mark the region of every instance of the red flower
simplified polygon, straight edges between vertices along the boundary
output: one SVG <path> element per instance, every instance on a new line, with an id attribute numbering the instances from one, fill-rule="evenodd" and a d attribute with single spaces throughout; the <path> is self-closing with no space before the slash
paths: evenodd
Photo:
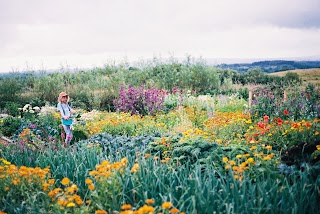
<path id="1" fill-rule="evenodd" d="M 266 128 L 265 127 L 264 123 L 260 122 L 258 122 L 258 127 L 264 129 L 262 128 Z"/>
<path id="2" fill-rule="evenodd" d="M 284 110 L 284 114 L 287 115 L 290 113 L 286 110 Z"/>
<path id="3" fill-rule="evenodd" d="M 268 123 L 269 117 L 270 116 L 266 115 L 264 117 L 263 115 L 264 122 L 267 123 Z"/>

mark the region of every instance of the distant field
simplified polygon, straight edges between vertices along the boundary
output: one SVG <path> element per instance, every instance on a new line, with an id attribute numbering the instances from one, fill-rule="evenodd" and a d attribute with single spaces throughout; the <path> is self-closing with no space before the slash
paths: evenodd
<path id="1" fill-rule="evenodd" d="M 283 76 L 287 74 L 285 73 L 291 72 L 296 73 L 302 78 L 303 84 L 303 85 L 307 85 L 308 83 L 312 83 L 319 87 L 320 87 L 320 68 L 313 68 L 311 69 L 303 69 L 291 70 L 280 72 L 271 73 L 268 75 L 272 75 Z"/>

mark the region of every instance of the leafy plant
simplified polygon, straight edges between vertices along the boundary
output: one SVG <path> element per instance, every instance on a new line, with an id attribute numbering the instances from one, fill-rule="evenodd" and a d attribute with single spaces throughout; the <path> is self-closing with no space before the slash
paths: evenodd
<path id="1" fill-rule="evenodd" d="M 15 134 L 21 124 L 21 119 L 17 117 L 9 116 L 4 118 L 2 123 L 0 124 L 0 128 L 3 135 L 10 137 Z"/>

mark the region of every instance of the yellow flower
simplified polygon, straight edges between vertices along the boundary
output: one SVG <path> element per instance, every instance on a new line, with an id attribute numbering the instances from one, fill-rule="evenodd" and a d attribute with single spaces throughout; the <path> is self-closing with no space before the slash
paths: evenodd
<path id="1" fill-rule="evenodd" d="M 89 185 L 92 184 L 93 181 L 91 179 L 87 179 L 86 178 L 85 183 Z"/>
<path id="2" fill-rule="evenodd" d="M 75 207 L 75 203 L 71 202 L 72 203 L 68 203 L 67 206 L 68 207 Z"/>
<path id="3" fill-rule="evenodd" d="M 225 169 L 227 170 L 230 169 L 230 165 L 225 165 Z"/>
<path id="4" fill-rule="evenodd" d="M 46 191 L 50 185 L 49 183 L 44 183 L 43 186 L 43 190 Z"/>
<path id="5" fill-rule="evenodd" d="M 221 139 L 217 139 L 216 141 L 219 145 L 220 143 L 221 145 L 222 141 Z"/>
<path id="6" fill-rule="evenodd" d="M 55 180 L 56 179 L 49 179 L 48 182 L 50 184 L 54 184 Z"/>
<path id="7" fill-rule="evenodd" d="M 155 208 L 151 206 L 145 205 L 143 205 L 140 209 L 139 207 L 138 213 L 153 213 L 155 210 Z"/>
<path id="8" fill-rule="evenodd" d="M 223 160 L 224 163 L 228 162 L 228 157 L 224 157 Z"/>
<path id="9" fill-rule="evenodd" d="M 272 146 L 266 146 L 265 148 L 268 150 L 272 150 Z"/>
<path id="10" fill-rule="evenodd" d="M 171 202 L 164 202 L 161 207 L 163 208 L 161 209 L 168 209 L 172 207 L 172 206 Z"/>
<path id="11" fill-rule="evenodd" d="M 257 146 L 252 146 L 250 149 L 251 151 L 257 149 Z"/>
<path id="12" fill-rule="evenodd" d="M 242 155 L 240 154 L 235 157 L 239 159 L 242 158 Z"/>
<path id="13" fill-rule="evenodd" d="M 232 169 L 234 171 L 236 171 L 240 168 L 237 166 L 233 166 Z"/>
<path id="14" fill-rule="evenodd" d="M 270 160 L 272 158 L 269 156 L 265 156 L 264 159 L 266 161 Z"/>
<path id="15" fill-rule="evenodd" d="M 234 160 L 230 160 L 229 163 L 231 165 L 235 165 L 235 161 Z"/>
<path id="16" fill-rule="evenodd" d="M 152 199 L 147 199 L 144 201 L 148 204 L 154 204 L 155 201 Z"/>
<path id="17" fill-rule="evenodd" d="M 71 182 L 70 181 L 69 179 L 65 177 L 65 179 L 64 177 L 61 182 L 63 185 L 67 185 Z"/>
<path id="18" fill-rule="evenodd" d="M 125 204 L 121 206 L 121 209 L 124 210 L 129 210 L 133 207 L 129 204 Z"/>
<path id="19" fill-rule="evenodd" d="M 145 158 L 147 158 L 151 155 L 148 153 L 146 153 L 144 157 Z"/>
<path id="20" fill-rule="evenodd" d="M 134 165 L 131 170 L 131 172 L 135 172 L 139 170 L 140 167 L 139 164 L 134 164 Z"/>
<path id="21" fill-rule="evenodd" d="M 252 158 L 248 158 L 247 162 L 248 160 L 248 163 L 254 163 L 254 159 Z"/>
<path id="22" fill-rule="evenodd" d="M 5 165 L 9 165 L 12 164 L 8 161 L 2 158 L 0 159 Z"/>

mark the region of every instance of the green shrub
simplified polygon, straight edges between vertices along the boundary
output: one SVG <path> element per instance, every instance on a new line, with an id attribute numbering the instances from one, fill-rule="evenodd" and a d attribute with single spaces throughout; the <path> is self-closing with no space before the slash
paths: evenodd
<path id="1" fill-rule="evenodd" d="M 10 102 L 10 101 L 6 103 L 5 106 L 5 110 L 6 110 L 9 115 L 10 113 L 10 115 L 15 117 L 19 115 L 19 111 L 18 109 L 20 106 L 21 105 L 15 102 Z"/>
<path id="2" fill-rule="evenodd" d="M 82 130 L 74 130 L 73 133 L 73 141 L 76 142 L 83 140 L 89 139 L 88 138 L 84 131 Z"/>
<path id="3" fill-rule="evenodd" d="M 0 128 L 1 131 L 4 136 L 8 136 L 9 137 L 13 135 L 19 127 L 21 123 L 21 119 L 16 117 L 8 116 L 3 121 L 3 123 L 1 123 Z"/>

